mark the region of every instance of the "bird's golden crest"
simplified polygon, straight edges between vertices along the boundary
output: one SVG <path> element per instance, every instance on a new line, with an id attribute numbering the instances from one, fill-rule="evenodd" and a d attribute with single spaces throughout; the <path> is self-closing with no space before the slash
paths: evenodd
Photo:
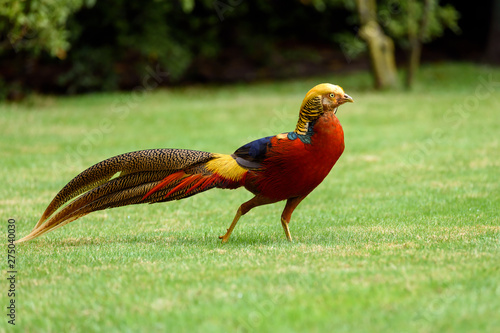
<path id="1" fill-rule="evenodd" d="M 308 123 L 320 117 L 324 112 L 323 107 L 321 96 L 326 95 L 332 94 L 335 96 L 340 97 L 344 96 L 344 90 L 339 86 L 327 83 L 323 83 L 317 85 L 310 90 L 306 95 L 302 103 L 299 114 L 299 119 L 295 131 L 296 133 L 304 135 L 307 131 Z"/>
<path id="2" fill-rule="evenodd" d="M 309 90 L 304 99 L 301 106 L 301 110 L 302 110 L 306 103 L 310 100 L 316 97 L 327 94 L 331 93 L 342 96 L 344 94 L 344 90 L 339 86 L 327 83 L 323 83 L 317 85 L 311 89 Z"/>

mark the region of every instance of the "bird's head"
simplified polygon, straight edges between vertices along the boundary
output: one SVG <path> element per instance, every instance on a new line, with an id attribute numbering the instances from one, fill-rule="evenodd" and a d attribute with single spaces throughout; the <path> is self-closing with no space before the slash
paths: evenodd
<path id="1" fill-rule="evenodd" d="M 305 134 L 307 131 L 308 123 L 314 121 L 327 112 L 332 112 L 336 113 L 338 107 L 347 102 L 354 102 L 352 98 L 344 92 L 340 86 L 334 85 L 327 83 L 322 83 L 312 88 L 306 95 L 302 103 L 299 115 L 299 120 L 295 132 L 299 134 Z"/>

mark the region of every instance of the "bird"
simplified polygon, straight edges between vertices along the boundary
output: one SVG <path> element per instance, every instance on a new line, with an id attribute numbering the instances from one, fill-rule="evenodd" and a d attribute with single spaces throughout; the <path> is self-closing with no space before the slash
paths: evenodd
<path id="1" fill-rule="evenodd" d="M 255 140 L 240 147 L 232 155 L 185 149 L 150 149 L 131 152 L 108 158 L 88 168 L 69 181 L 54 197 L 31 232 L 17 241 L 18 243 L 31 240 L 93 212 L 110 208 L 143 203 L 157 203 L 183 199 L 213 188 L 232 189 L 243 187 L 254 195 L 251 199 L 241 204 L 225 234 L 219 237 L 223 243 L 227 242 L 240 218 L 256 207 L 287 200 L 281 216 L 281 224 L 288 240 L 292 241 L 289 225 L 293 211 L 327 176 L 345 149 L 343 129 L 336 115 L 338 107 L 345 103 L 354 101 L 340 86 L 322 82 L 309 90 L 302 102 L 295 130 Z"/>

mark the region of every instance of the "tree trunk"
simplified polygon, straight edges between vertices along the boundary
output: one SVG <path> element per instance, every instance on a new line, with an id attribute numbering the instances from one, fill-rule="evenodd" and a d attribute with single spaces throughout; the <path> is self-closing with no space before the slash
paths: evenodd
<path id="1" fill-rule="evenodd" d="M 410 39 L 410 47 L 407 67 L 407 71 L 406 76 L 405 85 L 407 89 L 411 89 L 414 79 L 415 74 L 420 66 L 420 61 L 422 46 L 422 44 L 415 39 L 415 40 Z"/>
<path id="2" fill-rule="evenodd" d="M 356 0 L 356 3 L 361 23 L 361 27 L 359 31 L 360 37 L 367 43 L 375 82 L 376 89 L 383 89 L 397 86 L 397 73 L 394 52 L 394 44 L 391 38 L 385 35 L 377 20 L 377 12 L 375 0 Z"/>
<path id="3" fill-rule="evenodd" d="M 500 64 L 500 0 L 494 0 L 493 5 L 490 23 L 490 28 L 488 44 L 486 51 L 486 61 L 493 64 Z"/>
<path id="4" fill-rule="evenodd" d="M 432 0 L 424 0 L 424 6 L 421 19 L 419 20 L 418 31 L 413 31 L 409 28 L 408 36 L 410 48 L 409 49 L 409 54 L 407 68 L 406 83 L 405 81 L 406 88 L 411 89 L 414 79 L 415 74 L 417 71 L 420 65 L 422 46 L 427 28 L 432 4 Z M 409 3 L 408 16 L 408 20 L 416 20 L 412 15 L 413 13 L 412 6 L 415 3 Z"/>

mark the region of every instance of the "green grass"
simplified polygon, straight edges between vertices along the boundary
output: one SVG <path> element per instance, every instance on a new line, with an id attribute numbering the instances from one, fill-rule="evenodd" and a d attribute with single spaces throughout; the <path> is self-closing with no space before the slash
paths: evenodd
<path id="1" fill-rule="evenodd" d="M 494 332 L 500 327 L 500 200 L 499 177 L 500 85 L 483 85 L 490 74 L 494 81 L 500 81 L 500 69 L 469 64 L 429 65 L 419 73 L 419 81 L 413 92 L 397 91 L 377 92 L 370 90 L 371 80 L 367 73 L 332 76 L 296 81 L 220 87 L 193 87 L 154 91 L 134 99 L 130 93 L 101 94 L 73 97 L 35 97 L 25 103 L 0 105 L 0 141 L 1 163 L 0 213 L 6 226 L 8 217 L 16 218 L 18 239 L 29 232 L 57 191 L 79 172 L 102 159 L 133 150 L 162 147 L 183 148 L 229 153 L 252 139 L 294 129 L 301 100 L 310 87 L 323 81 L 340 84 L 356 101 L 340 108 L 338 116 L 345 130 L 346 150 L 329 176 L 295 211 L 290 227 L 294 242 L 287 243 L 279 219 L 284 203 L 259 207 L 241 219 L 229 242 L 223 245 L 216 238 L 227 229 L 239 204 L 252 196 L 243 189 L 231 191 L 213 190 L 190 199 L 166 204 L 134 206 L 94 213 L 38 239 L 17 246 L 17 329 L 24 332 L 113 331 L 255 332 L 326 331 L 345 332 Z M 7 305 L 5 281 L 2 277 L 2 308 Z M 5 314 L 1 318 L 0 331 L 10 330 Z"/>

